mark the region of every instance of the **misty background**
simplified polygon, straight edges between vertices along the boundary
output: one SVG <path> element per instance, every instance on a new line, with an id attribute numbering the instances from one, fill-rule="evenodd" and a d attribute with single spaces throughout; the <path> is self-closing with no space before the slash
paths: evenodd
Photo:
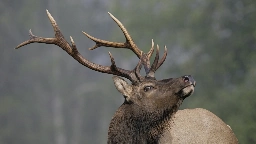
<path id="1" fill-rule="evenodd" d="M 197 82 L 194 94 L 186 99 L 180 109 L 189 108 L 205 108 L 218 116 L 231 127 L 242 144 L 256 143 L 256 87 L 256 0 L 250 0 L 165 0 L 161 1 L 155 0 L 133 0 L 129 1 L 119 0 L 13 0 L 5 1 L 1 0 L 0 5 L 0 119 L 0 144 L 63 144 L 106 143 L 108 126 L 112 116 L 124 100 L 122 95 L 117 92 L 112 81 L 112 75 L 104 74 L 93 71 L 81 65 L 60 48 L 54 45 L 38 44 L 31 44 L 14 51 L 16 46 L 29 38 L 28 32 L 31 28 L 34 35 L 45 37 L 53 37 L 54 33 L 45 11 L 47 8 L 57 22 L 66 39 L 70 42 L 69 36 L 72 36 L 81 54 L 92 62 L 104 65 L 111 65 L 108 52 L 112 53 L 116 61 L 117 66 L 127 69 L 133 69 L 139 60 L 131 51 L 124 49 L 117 49 L 101 47 L 93 51 L 87 50 L 95 44 L 82 34 L 82 30 L 95 37 L 109 41 L 124 42 L 125 39 L 120 29 L 106 12 L 110 12 L 120 20 L 128 30 L 139 48 L 147 52 L 151 46 L 151 39 L 160 46 L 161 57 L 164 50 L 164 44 L 168 49 L 168 55 L 164 64 L 156 73 L 156 79 L 177 77 L 187 74 L 191 74 Z"/>

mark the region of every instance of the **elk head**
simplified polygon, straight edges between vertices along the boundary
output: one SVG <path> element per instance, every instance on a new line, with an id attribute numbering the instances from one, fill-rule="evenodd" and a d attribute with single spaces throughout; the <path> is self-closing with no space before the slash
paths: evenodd
<path id="1" fill-rule="evenodd" d="M 102 46 L 117 48 L 126 48 L 131 50 L 136 54 L 139 59 L 137 66 L 132 70 L 125 70 L 116 66 L 115 61 L 110 52 L 109 53 L 111 64 L 110 66 L 103 66 L 91 62 L 82 56 L 78 51 L 74 41 L 70 36 L 71 44 L 67 42 L 60 30 L 56 22 L 49 12 L 46 10 L 49 19 L 53 27 L 55 34 L 55 38 L 48 38 L 38 37 L 32 34 L 31 30 L 29 31 L 30 39 L 17 46 L 16 49 L 31 43 L 39 43 L 54 44 L 60 47 L 81 64 L 95 71 L 116 75 L 113 78 L 117 90 L 124 96 L 125 100 L 122 106 L 118 110 L 111 122 L 109 130 L 109 139 L 115 139 L 112 136 L 128 132 L 129 134 L 129 130 L 125 131 L 125 127 L 129 125 L 134 128 L 134 123 L 126 123 L 126 120 L 119 123 L 117 122 L 125 117 L 129 119 L 133 117 L 137 117 L 141 115 L 145 115 L 149 118 L 142 117 L 143 122 L 149 122 L 146 127 L 142 127 L 144 132 L 139 132 L 143 135 L 130 135 L 130 137 L 146 136 L 144 134 L 151 131 L 147 126 L 154 124 L 161 123 L 164 118 L 169 118 L 172 113 L 176 111 L 184 99 L 193 93 L 195 85 L 195 82 L 192 76 L 188 75 L 177 78 L 172 78 L 161 80 L 156 80 L 154 74 L 158 68 L 162 65 L 166 58 L 167 54 L 167 50 L 166 46 L 163 57 L 159 60 L 159 47 L 157 44 L 156 56 L 151 66 L 149 60 L 154 50 L 154 43 L 152 39 L 152 46 L 148 53 L 145 53 L 138 48 L 134 42 L 126 29 L 120 21 L 111 14 L 108 13 L 121 29 L 126 39 L 125 43 L 112 42 L 96 38 L 84 32 L 85 35 L 96 43 L 94 47 L 89 49 L 92 50 Z M 140 75 L 140 71 L 143 65 L 146 73 L 144 77 Z M 131 85 L 123 79 L 124 77 L 131 81 Z M 134 122 L 140 127 L 141 123 Z"/>
<path id="2" fill-rule="evenodd" d="M 114 75 L 113 79 L 116 87 L 119 92 L 123 95 L 125 99 L 124 103 L 131 104 L 139 106 L 143 109 L 153 111 L 162 110 L 166 110 L 169 108 L 174 110 L 178 110 L 177 109 L 179 105 L 179 100 L 181 102 L 187 97 L 192 94 L 194 90 L 195 82 L 193 78 L 189 75 L 187 76 L 183 76 L 179 78 L 173 78 L 161 80 L 155 80 L 157 79 L 151 77 L 147 77 L 143 78 L 140 82 L 136 83 L 129 84 L 123 79 Z"/>

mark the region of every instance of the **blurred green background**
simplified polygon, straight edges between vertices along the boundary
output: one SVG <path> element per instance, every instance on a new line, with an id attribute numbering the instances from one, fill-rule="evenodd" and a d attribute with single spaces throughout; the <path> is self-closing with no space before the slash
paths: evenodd
<path id="1" fill-rule="evenodd" d="M 63 33 L 68 40 L 71 35 L 83 56 L 96 63 L 104 65 L 111 65 L 107 51 L 112 52 L 118 66 L 127 69 L 133 69 L 139 60 L 130 50 L 107 48 L 99 48 L 93 51 L 87 50 L 95 44 L 84 36 L 81 31 L 85 31 L 94 36 L 106 40 L 123 42 L 125 39 L 120 29 L 107 14 L 108 11 L 117 17 L 126 27 L 139 47 L 145 51 L 150 50 L 152 37 L 160 46 L 162 55 L 164 44 L 168 49 L 168 55 L 165 63 L 157 72 L 157 79 L 176 77 L 191 73 L 197 82 L 195 93 L 185 100 L 181 108 L 204 108 L 213 112 L 231 126 L 241 143 L 246 144 L 256 143 L 256 97 L 256 0 L 251 0 L 164 0 L 160 1 L 154 0 L 133 0 L 129 1 L 119 0 L 9 0 L 0 2 L 0 127 L 0 144 L 71 144 L 94 143 L 106 143 L 108 126 L 112 116 L 117 108 L 123 103 L 123 97 L 117 91 L 114 86 L 110 75 L 95 72 L 81 65 L 57 46 L 42 44 L 30 44 L 18 50 L 13 50 L 18 44 L 28 39 L 28 30 L 31 29 L 36 36 L 50 37 L 54 35 L 52 28 L 44 10 L 48 9 L 57 22 Z"/>

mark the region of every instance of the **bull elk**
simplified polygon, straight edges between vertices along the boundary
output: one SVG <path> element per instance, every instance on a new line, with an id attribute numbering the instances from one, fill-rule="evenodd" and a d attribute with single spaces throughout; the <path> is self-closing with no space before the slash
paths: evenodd
<path id="1" fill-rule="evenodd" d="M 133 70 L 127 70 L 117 67 L 113 56 L 109 53 L 111 64 L 110 66 L 103 66 L 91 62 L 82 56 L 78 51 L 74 41 L 70 36 L 71 43 L 67 42 L 67 41 L 62 34 L 56 22 L 49 12 L 46 10 L 50 21 L 53 27 L 55 34 L 55 38 L 48 38 L 38 37 L 29 32 L 30 39 L 17 46 L 16 49 L 31 43 L 39 43 L 54 44 L 60 47 L 81 64 L 95 71 L 116 75 L 112 78 L 117 89 L 124 97 L 124 102 L 118 109 L 114 115 L 110 123 L 108 133 L 108 144 L 123 143 L 172 143 L 176 144 L 197 143 L 236 144 L 238 141 L 235 135 L 232 131 L 230 127 L 214 114 L 204 109 L 199 108 L 193 109 L 178 110 L 184 99 L 192 94 L 196 83 L 192 76 L 188 75 L 182 76 L 178 78 L 171 78 L 160 80 L 156 80 L 154 74 L 159 67 L 163 64 L 167 55 L 167 51 L 166 46 L 163 57 L 159 60 L 159 47 L 157 44 L 156 54 L 152 65 L 150 65 L 150 58 L 154 50 L 154 43 L 152 39 L 152 46 L 149 52 L 145 53 L 138 48 L 122 23 L 110 13 L 108 13 L 121 29 L 126 39 L 125 43 L 112 42 L 96 38 L 84 32 L 83 33 L 90 39 L 96 43 L 94 47 L 89 49 L 92 50 L 102 46 L 117 48 L 126 48 L 132 50 L 140 60 Z M 143 76 L 139 73 L 143 65 L 147 76 Z M 123 77 L 131 81 L 130 85 Z"/>

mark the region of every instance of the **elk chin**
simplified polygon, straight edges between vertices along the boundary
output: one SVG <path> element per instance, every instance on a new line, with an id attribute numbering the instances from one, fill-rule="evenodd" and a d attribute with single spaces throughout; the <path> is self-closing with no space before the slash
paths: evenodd
<path id="1" fill-rule="evenodd" d="M 192 93 L 193 95 L 194 89 L 194 85 L 191 85 L 187 86 L 181 90 L 180 89 L 179 96 L 183 99 L 184 99 L 191 95 Z"/>

